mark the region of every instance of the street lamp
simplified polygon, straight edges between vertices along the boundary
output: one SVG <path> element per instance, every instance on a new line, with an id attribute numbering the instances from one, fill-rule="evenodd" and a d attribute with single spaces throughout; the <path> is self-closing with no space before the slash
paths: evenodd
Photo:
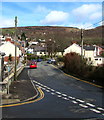
<path id="1" fill-rule="evenodd" d="M 0 81 L 3 81 L 4 69 L 4 56 L 7 55 L 3 52 L 0 52 L 0 54 L 2 58 L 1 57 L 1 61 L 0 65 L 1 63 L 1 69 L 0 74 L 1 78 L 0 76 Z"/>

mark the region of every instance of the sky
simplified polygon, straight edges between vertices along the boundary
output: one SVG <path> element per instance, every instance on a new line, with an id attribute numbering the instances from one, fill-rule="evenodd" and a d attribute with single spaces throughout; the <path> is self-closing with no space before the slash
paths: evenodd
<path id="1" fill-rule="evenodd" d="M 98 22 L 102 20 L 102 1 L 94 2 L 94 0 L 93 0 L 89 2 L 84 1 L 82 2 L 71 2 L 67 0 L 59 0 L 51 2 L 52 1 L 46 2 L 48 1 L 43 2 L 39 0 L 37 0 L 41 2 L 37 2 L 30 0 L 30 2 L 26 1 L 28 0 L 24 0 L 21 2 L 19 2 L 19 0 L 14 2 L 11 0 L 2 0 L 1 4 L 0 5 L 0 28 L 7 27 L 14 27 L 15 24 L 14 23 L 15 16 L 19 17 L 18 18 L 18 27 L 25 26 L 61 26 L 72 27 L 76 27 L 80 28 L 89 29 L 98 26 L 102 24 L 102 22 L 98 23 L 99 24 L 93 25 L 93 24 Z M 72 0 L 74 1 L 76 0 Z"/>

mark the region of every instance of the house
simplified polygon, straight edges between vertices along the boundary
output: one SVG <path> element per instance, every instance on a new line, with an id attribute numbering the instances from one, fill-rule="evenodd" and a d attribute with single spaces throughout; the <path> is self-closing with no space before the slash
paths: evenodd
<path id="1" fill-rule="evenodd" d="M 81 48 L 78 44 L 74 43 L 73 44 L 69 46 L 69 47 L 64 50 L 64 55 L 71 52 L 75 52 L 79 54 L 80 56 L 81 54 Z"/>
<path id="2" fill-rule="evenodd" d="M 14 62 L 15 54 L 15 45 L 8 41 L 9 42 L 7 42 L 0 46 L 0 51 L 5 53 L 6 54 L 4 58 L 4 62 L 5 60 L 7 62 L 10 55 L 11 53 L 12 59 Z M 19 57 L 22 53 L 20 49 L 17 47 L 17 59 L 19 59 Z"/>
<path id="3" fill-rule="evenodd" d="M 40 56 L 48 55 L 47 50 L 47 48 L 45 44 L 36 42 L 31 42 L 27 50 L 27 52 L 35 55 Z"/>
<path id="4" fill-rule="evenodd" d="M 83 54 L 84 58 L 86 58 L 88 63 L 90 63 L 95 66 L 97 66 L 103 64 L 104 64 L 104 58 L 103 57 L 99 57 L 100 53 L 100 47 L 95 45 L 84 45 L 83 48 Z M 64 55 L 71 52 L 75 52 L 79 54 L 80 56 L 81 54 L 81 46 L 77 45 L 79 44 L 74 43 L 73 44 L 69 46 L 69 47 L 64 50 Z"/>

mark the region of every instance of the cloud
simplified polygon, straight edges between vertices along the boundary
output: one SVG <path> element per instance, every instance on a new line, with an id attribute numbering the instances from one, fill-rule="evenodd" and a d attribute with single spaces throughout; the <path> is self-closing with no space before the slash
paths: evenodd
<path id="1" fill-rule="evenodd" d="M 100 19 L 101 17 L 102 9 L 102 5 L 100 4 L 85 4 L 77 8 L 75 8 L 72 12 L 72 13 L 76 19 L 76 20 L 80 22 L 84 21 L 93 20 Z"/>
<path id="2" fill-rule="evenodd" d="M 102 13 L 100 12 L 95 12 L 97 13 L 93 13 L 89 18 L 91 20 L 93 20 L 98 19 L 102 17 Z"/>
<path id="3" fill-rule="evenodd" d="M 59 24 L 64 22 L 68 19 L 69 15 L 68 13 L 61 11 L 52 11 L 44 18 L 46 19 L 41 20 L 40 23 L 45 24 L 51 24 L 51 25 L 55 24 Z"/>
<path id="4" fill-rule="evenodd" d="M 0 18 L 0 28 L 9 27 L 14 27 L 14 20 L 12 19 Z"/>

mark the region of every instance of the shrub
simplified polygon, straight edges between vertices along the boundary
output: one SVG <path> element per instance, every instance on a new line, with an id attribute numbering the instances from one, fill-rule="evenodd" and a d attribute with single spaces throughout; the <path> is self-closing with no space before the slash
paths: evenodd
<path id="1" fill-rule="evenodd" d="M 64 57 L 64 67 L 67 72 L 75 74 L 79 76 L 85 77 L 86 75 L 87 77 L 89 67 L 86 62 L 86 59 L 83 58 L 83 60 L 81 56 L 74 52 L 73 52 L 66 54 Z"/>
<path id="2" fill-rule="evenodd" d="M 104 66 L 100 66 L 102 67 L 96 67 L 92 73 L 90 74 L 89 78 L 95 81 L 97 84 L 104 85 Z"/>

